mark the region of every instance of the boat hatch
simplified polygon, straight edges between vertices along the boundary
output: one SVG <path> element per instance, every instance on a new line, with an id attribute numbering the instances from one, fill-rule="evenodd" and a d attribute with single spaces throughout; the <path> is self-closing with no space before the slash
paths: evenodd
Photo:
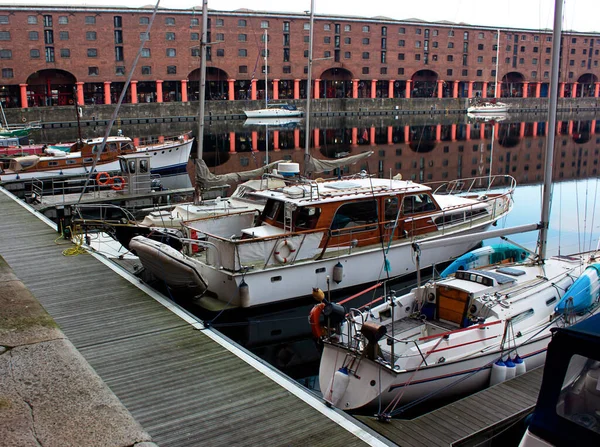
<path id="1" fill-rule="evenodd" d="M 490 287 L 494 285 L 494 280 L 500 285 L 508 283 L 515 282 L 515 279 L 504 275 L 499 273 L 486 271 L 485 273 L 478 271 L 465 270 L 467 271 L 457 271 L 454 276 L 458 279 L 474 282 Z"/>
<path id="2" fill-rule="evenodd" d="M 327 185 L 327 188 L 329 188 L 337 190 L 341 190 L 356 189 L 361 188 L 361 185 L 353 182 L 347 181 L 343 182 L 339 182 L 331 183 Z"/>
<path id="3" fill-rule="evenodd" d="M 512 276 L 521 276 L 525 274 L 526 273 L 522 270 L 510 267 L 503 267 L 497 269 L 497 272 L 503 273 Z"/>
<path id="4" fill-rule="evenodd" d="M 467 292 L 447 287 L 439 287 L 437 299 L 438 307 L 438 319 L 457 324 L 461 326 L 466 315 L 467 309 L 467 305 L 469 302 L 470 294 Z"/>

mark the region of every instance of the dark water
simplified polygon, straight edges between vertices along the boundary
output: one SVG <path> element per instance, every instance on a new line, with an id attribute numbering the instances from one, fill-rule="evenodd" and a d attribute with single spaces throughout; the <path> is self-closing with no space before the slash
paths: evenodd
<path id="1" fill-rule="evenodd" d="M 310 152 L 315 158 L 333 159 L 370 150 L 374 152 L 365 162 L 344 169 L 343 174 L 364 170 L 381 178 L 402 173 L 403 178 L 421 182 L 441 182 L 463 177 L 510 175 L 517 179 L 518 186 L 514 198 L 514 210 L 498 224 L 498 228 L 539 222 L 545 146 L 546 116 L 511 116 L 498 123 L 469 122 L 465 116 L 422 116 L 410 117 L 317 118 L 312 122 Z M 599 172 L 600 128 L 593 116 L 572 115 L 559 116 L 559 130 L 554 151 L 552 209 L 547 254 L 565 254 L 596 248 L 600 234 Z M 246 312 L 207 313 L 193 303 L 182 301 L 182 305 L 280 370 L 310 387 L 314 387 L 321 348 L 311 336 L 308 315 L 314 303 L 310 299 Z M 256 168 L 268 161 L 291 160 L 302 163 L 305 143 L 304 122 L 282 126 L 244 125 L 243 121 L 206 123 L 203 157 L 213 172 L 217 174 Z M 196 123 L 173 123 L 166 125 L 122 126 L 124 135 L 143 138 L 174 135 L 181 132 L 194 131 Z M 77 137 L 75 129 L 40 130 L 33 138 L 43 142 L 69 141 Z M 512 235 L 510 239 L 533 251 L 536 247 L 537 233 Z M 162 180 L 168 188 L 190 187 L 191 174 Z M 357 307 L 382 295 L 380 288 L 358 298 L 350 304 Z M 392 286 L 400 294 L 416 281 L 414 276 Z M 84 137 L 102 136 L 105 128 L 86 128 Z M 324 172 L 323 177 L 340 174 Z"/>

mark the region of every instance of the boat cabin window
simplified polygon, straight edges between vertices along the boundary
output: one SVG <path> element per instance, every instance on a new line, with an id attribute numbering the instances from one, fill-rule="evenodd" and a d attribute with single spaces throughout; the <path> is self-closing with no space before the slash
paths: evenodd
<path id="1" fill-rule="evenodd" d="M 263 213 L 264 218 L 272 220 L 283 221 L 283 218 L 279 219 L 278 216 L 283 213 L 283 202 L 276 200 L 268 200 L 265 206 Z"/>
<path id="2" fill-rule="evenodd" d="M 431 197 L 427 194 L 417 194 L 413 195 L 405 196 L 403 202 L 403 209 L 404 215 L 409 215 L 428 211 L 432 211 L 436 209 L 436 206 Z"/>
<path id="3" fill-rule="evenodd" d="M 132 174 L 136 173 L 136 164 L 135 160 L 129 160 L 128 163 L 128 167 L 127 172 Z"/>
<path id="4" fill-rule="evenodd" d="M 84 158 L 83 161 L 85 163 L 93 163 L 93 158 Z"/>
<path id="5" fill-rule="evenodd" d="M 600 362 L 590 358 L 577 354 L 571 357 L 556 406 L 556 412 L 559 416 L 595 432 L 600 434 L 600 425 L 597 421 L 598 409 L 600 406 Z"/>
<path id="6" fill-rule="evenodd" d="M 384 221 L 391 221 L 396 220 L 399 209 L 398 205 L 399 201 L 398 197 L 387 197 L 384 202 Z"/>
<path id="7" fill-rule="evenodd" d="M 530 317 L 534 315 L 534 311 L 533 309 L 529 309 L 516 315 L 511 319 L 513 325 L 521 322 Z"/>
<path id="8" fill-rule="evenodd" d="M 139 166 L 140 170 L 139 168 L 140 173 L 149 173 L 148 160 L 140 160 Z"/>
<path id="9" fill-rule="evenodd" d="M 49 161 L 48 164 L 48 166 L 58 166 L 59 163 L 56 161 Z"/>
<path id="10" fill-rule="evenodd" d="M 463 223 L 465 219 L 464 220 L 465 213 L 464 211 L 456 210 L 458 211 L 446 213 L 442 216 L 435 219 L 434 222 L 437 226 L 441 226 L 457 224 Z"/>
<path id="11" fill-rule="evenodd" d="M 295 228 L 298 230 L 308 230 L 313 229 L 316 227 L 319 217 L 321 213 L 321 209 L 316 207 L 302 207 L 297 209 L 295 219 Z"/>
<path id="12" fill-rule="evenodd" d="M 375 229 L 377 225 L 366 226 L 370 224 L 376 224 L 378 220 L 377 211 L 377 204 L 376 200 L 366 200 L 364 201 L 347 203 L 340 206 L 336 212 L 331 225 L 331 230 L 360 227 L 359 231 L 366 231 Z"/>

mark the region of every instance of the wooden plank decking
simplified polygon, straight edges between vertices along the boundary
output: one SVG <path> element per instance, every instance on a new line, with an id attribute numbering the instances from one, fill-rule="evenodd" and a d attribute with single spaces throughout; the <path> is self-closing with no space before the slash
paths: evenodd
<path id="1" fill-rule="evenodd" d="M 477 438 L 476 444 L 486 438 L 484 432 L 489 432 L 499 426 L 508 424 L 530 412 L 535 406 L 541 384 L 543 368 L 539 367 L 511 380 L 486 389 L 411 420 L 403 420 L 393 419 L 389 422 L 380 422 L 373 417 L 357 416 L 359 420 L 395 443 L 404 447 L 423 447 L 434 446 L 445 447 L 453 445 L 466 445 L 470 439 Z"/>
<path id="2" fill-rule="evenodd" d="M 314 446 L 350 446 L 365 445 L 364 439 L 377 446 L 382 443 L 356 425 L 341 427 L 327 411 L 310 405 L 292 388 L 282 386 L 234 353 L 235 349 L 215 340 L 217 336 L 209 330 L 198 330 L 91 255 L 63 256 L 63 250 L 73 245 L 61 239 L 55 231 L 6 194 L 0 191 L 0 254 L 58 324 L 69 339 L 159 446 L 229 446 L 233 445 Z"/>

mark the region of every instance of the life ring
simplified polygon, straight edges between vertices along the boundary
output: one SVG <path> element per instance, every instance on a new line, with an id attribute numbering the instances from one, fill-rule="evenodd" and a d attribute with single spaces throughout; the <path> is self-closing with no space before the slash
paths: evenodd
<path id="1" fill-rule="evenodd" d="M 359 85 L 361 88 L 365 86 L 363 85 L 365 85 L 363 81 L 362 80 L 359 84 Z"/>
<path id="2" fill-rule="evenodd" d="M 278 242 L 275 247 L 274 257 L 277 262 L 281 264 L 286 264 L 290 260 L 293 253 L 297 251 L 294 243 L 287 239 L 283 240 Z M 286 247 L 287 247 L 288 254 L 284 256 L 281 251 Z"/>
<path id="3" fill-rule="evenodd" d="M 325 333 L 325 328 L 321 325 L 320 320 L 321 315 L 325 306 L 325 303 L 319 303 L 314 306 L 311 310 L 309 316 L 309 321 L 312 333 L 315 338 L 320 339 Z"/>
<path id="4" fill-rule="evenodd" d="M 398 142 L 398 138 L 397 136 L 393 136 L 393 142 L 396 143 Z"/>
<path id="5" fill-rule="evenodd" d="M 396 86 L 394 87 L 399 87 L 400 85 L 401 84 L 397 81 L 397 83 L 396 81 L 394 85 Z"/>
<path id="6" fill-rule="evenodd" d="M 126 182 L 125 178 L 121 176 L 116 176 L 111 179 L 111 188 L 116 191 L 120 191 L 124 189 Z M 119 180 L 116 183 L 115 180 Z"/>
<path id="7" fill-rule="evenodd" d="M 73 99 L 69 99 L 69 102 L 68 100 L 69 105 L 73 105 L 74 103 Z"/>
<path id="8" fill-rule="evenodd" d="M 24 124 L 27 120 L 27 118 L 26 117 L 22 117 L 21 120 Z"/>
<path id="9" fill-rule="evenodd" d="M 107 185 L 112 184 L 113 180 L 108 172 L 99 172 L 96 177 L 96 182 L 97 180 L 98 185 L 103 186 Z"/>

